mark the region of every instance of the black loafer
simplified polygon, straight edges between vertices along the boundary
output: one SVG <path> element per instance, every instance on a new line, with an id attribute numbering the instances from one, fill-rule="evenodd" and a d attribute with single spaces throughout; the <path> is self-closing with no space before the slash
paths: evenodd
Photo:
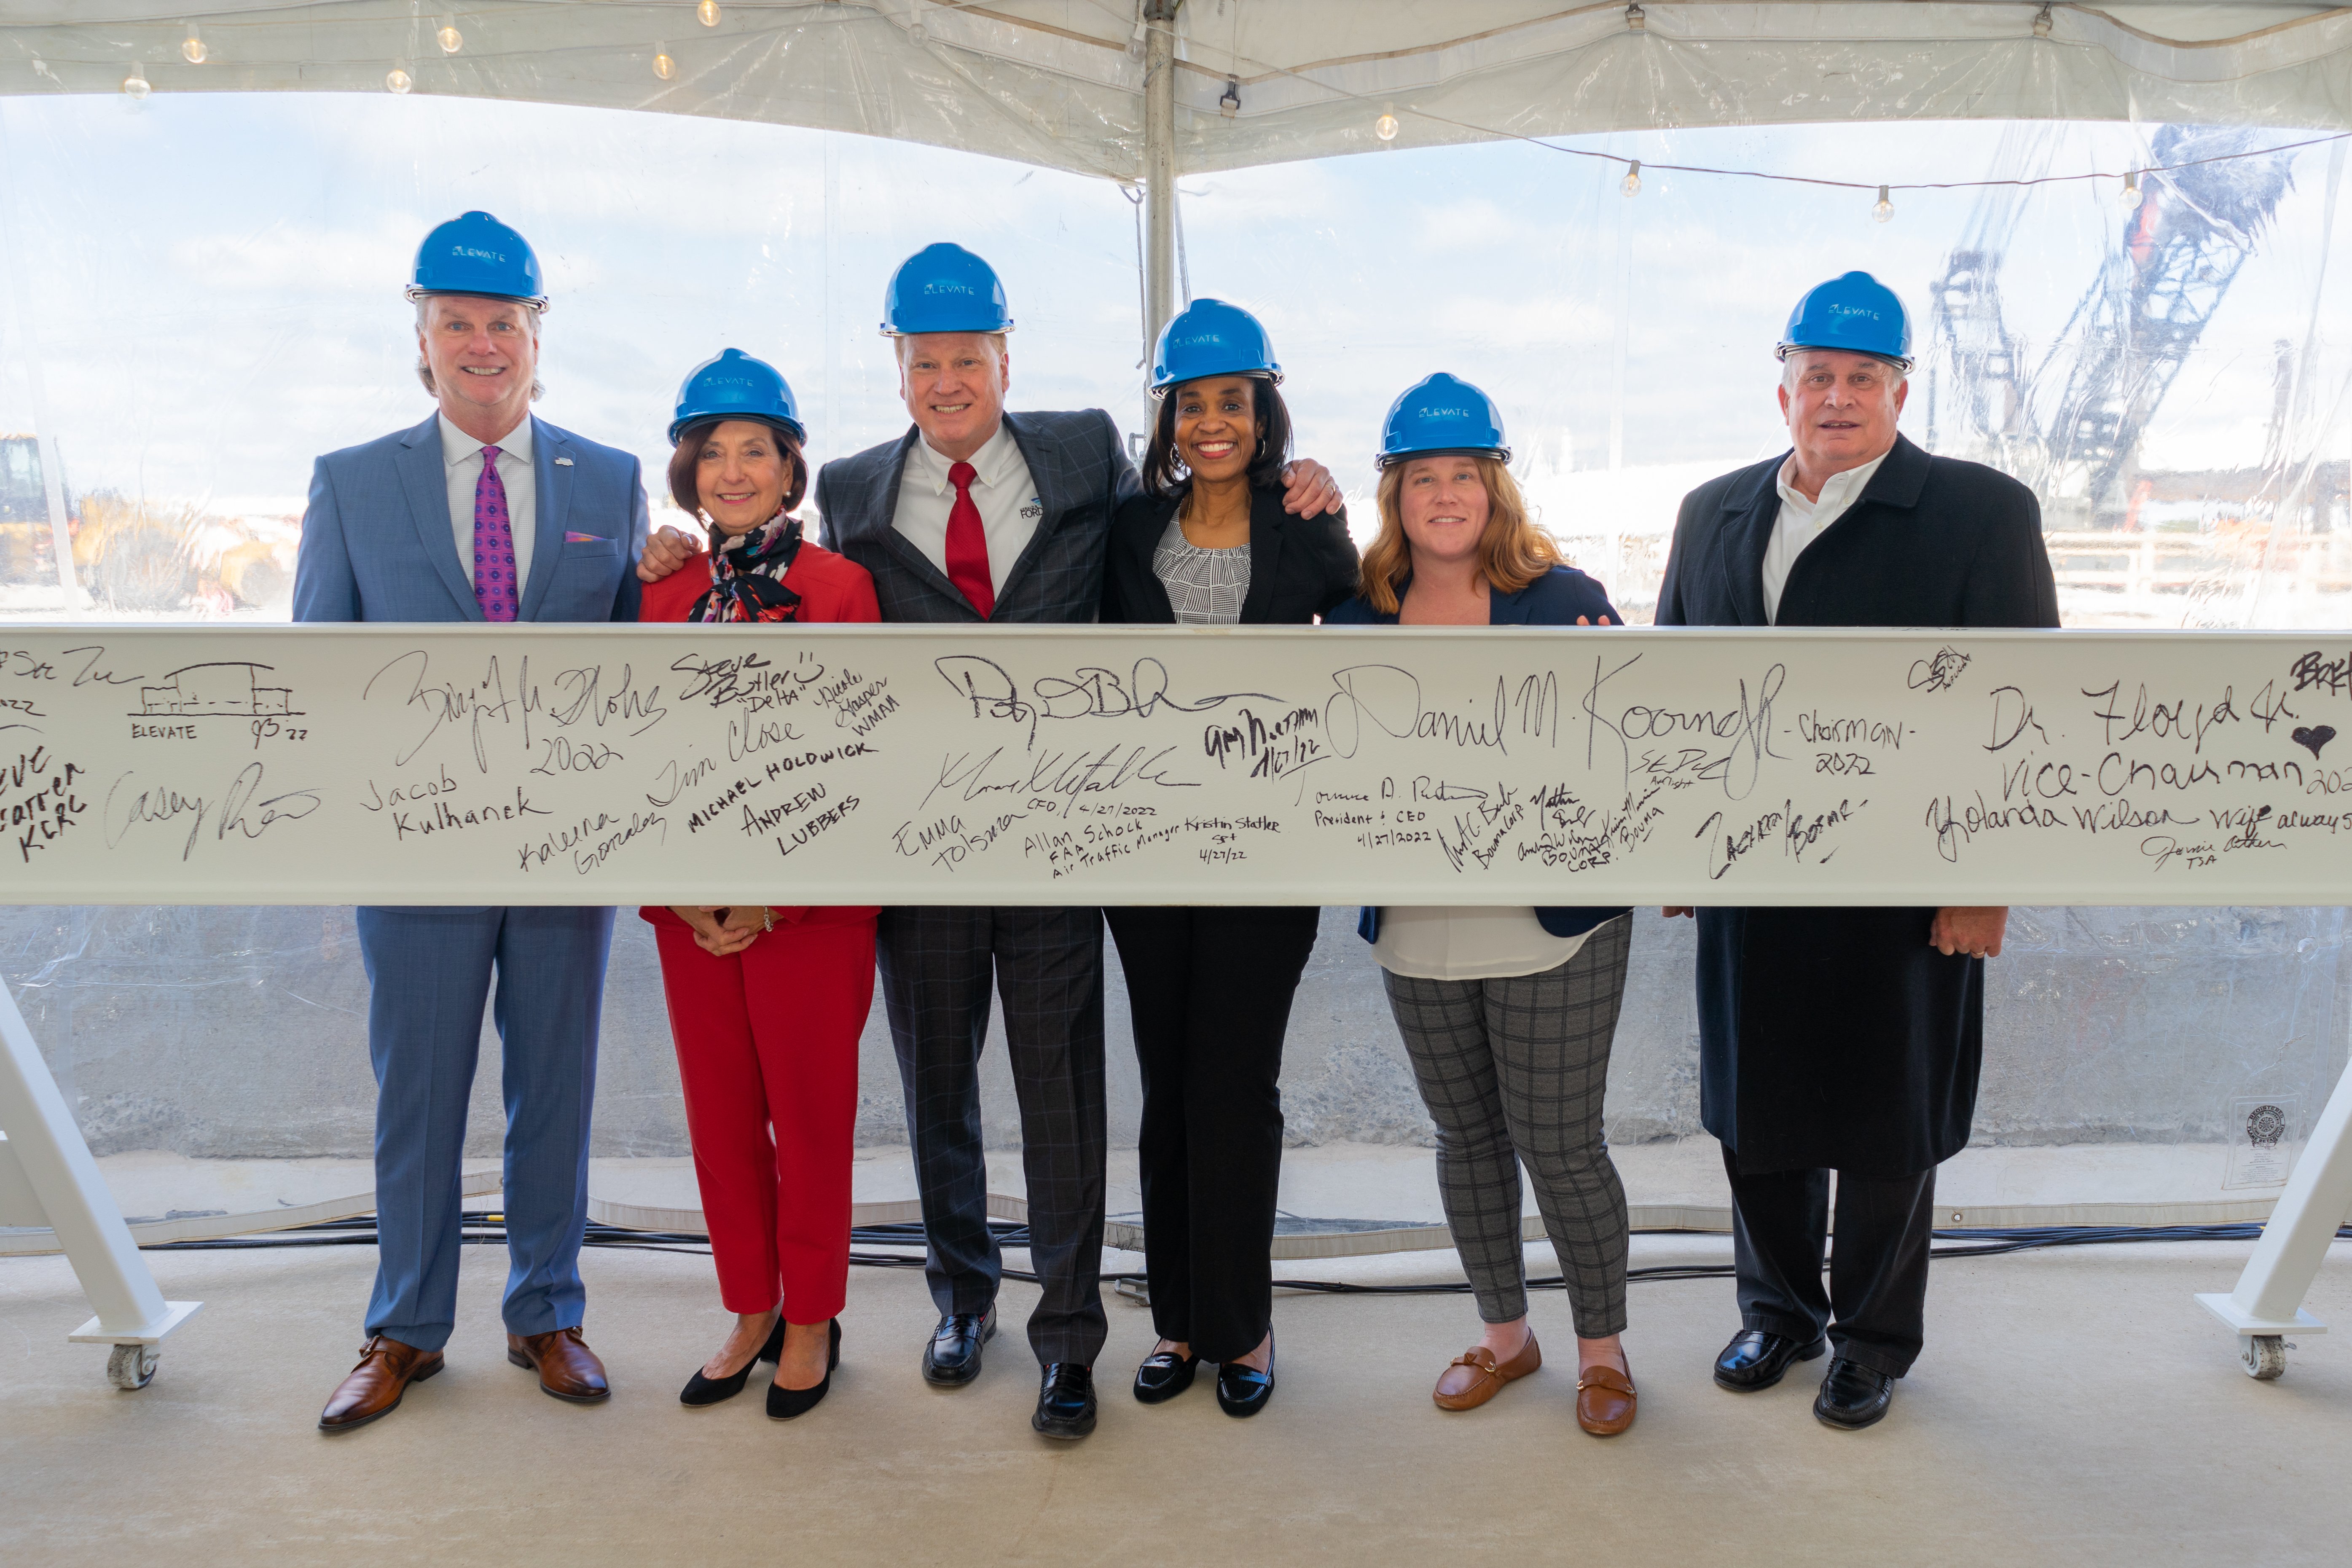
<path id="1" fill-rule="evenodd" d="M 1766 1331 L 1749 1330 L 1734 1336 L 1716 1360 L 1713 1379 L 1718 1385 L 1736 1392 L 1754 1392 L 1771 1387 L 1782 1379 L 1791 1363 L 1816 1359 L 1827 1350 L 1825 1338 L 1803 1343 L 1791 1337 Z"/>
<path id="2" fill-rule="evenodd" d="M 729 1378 L 709 1379 L 698 1368 L 680 1394 L 680 1403 L 688 1407 L 707 1407 L 731 1398 L 741 1392 L 752 1370 L 761 1362 L 775 1363 L 781 1355 L 785 1326 L 781 1311 L 771 1335 L 751 1361 Z"/>
<path id="3" fill-rule="evenodd" d="M 997 1316 L 993 1303 L 983 1314 L 953 1313 L 942 1316 L 924 1352 L 921 1373 L 926 1381 L 938 1386 L 961 1386 L 972 1381 L 981 1372 L 982 1345 L 996 1333 Z"/>
<path id="4" fill-rule="evenodd" d="M 1273 1346 L 1269 1343 L 1268 1365 L 1263 1372 L 1239 1363 L 1228 1363 L 1220 1364 L 1216 1383 L 1216 1396 L 1220 1408 L 1230 1416 L 1249 1417 L 1262 1411 L 1269 1401 L 1275 1384 Z"/>
<path id="5" fill-rule="evenodd" d="M 1044 1368 L 1041 1390 L 1032 1424 L 1034 1430 L 1046 1436 L 1066 1440 L 1082 1439 L 1095 1430 L 1097 1405 L 1089 1366 L 1057 1362 Z"/>
<path id="6" fill-rule="evenodd" d="M 1155 1351 L 1139 1364 L 1135 1376 L 1133 1390 L 1136 1400 L 1147 1404 L 1159 1404 L 1181 1394 L 1192 1384 L 1200 1360 L 1197 1355 L 1178 1355 L 1175 1352 Z"/>
<path id="7" fill-rule="evenodd" d="M 1890 1407 L 1894 1378 L 1844 1358 L 1832 1359 L 1812 1411 L 1823 1424 L 1848 1430 L 1858 1430 L 1873 1425 L 1884 1417 Z"/>

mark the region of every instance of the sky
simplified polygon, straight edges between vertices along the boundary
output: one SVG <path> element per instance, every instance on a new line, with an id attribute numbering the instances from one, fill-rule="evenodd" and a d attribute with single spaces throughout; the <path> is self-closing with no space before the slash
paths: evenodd
<path id="1" fill-rule="evenodd" d="M 400 293 L 424 229 L 467 207 L 485 207 L 522 230 L 541 255 L 552 300 L 542 350 L 543 417 L 659 465 L 677 384 L 690 367 L 730 344 L 776 363 L 802 398 L 817 461 L 897 437 L 907 425 L 878 313 L 884 279 L 901 257 L 950 237 L 990 258 L 1013 306 L 1013 406 L 1108 406 L 1134 431 L 1145 421 L 1135 205 L 1114 184 L 940 148 L 719 120 L 429 96 L 213 94 L 0 99 L 0 428 L 54 436 L 73 487 L 231 513 L 298 511 L 315 455 L 415 424 L 431 409 L 413 374 L 413 318 Z M 1326 461 L 1358 496 L 1368 493 L 1382 412 L 1399 390 L 1439 368 L 1473 379 L 1495 395 L 1557 533 L 1657 531 L 1687 483 L 1781 450 L 1772 348 L 1795 297 L 1822 278 L 1863 267 L 1895 286 L 1925 331 L 1928 285 L 1989 200 L 1977 192 L 1897 192 L 1892 222 L 1872 222 L 1873 192 L 1659 172 L 1674 162 L 1895 184 L 2122 167 L 2147 161 L 2145 127 L 1947 123 L 1717 129 L 1580 140 L 1653 165 L 1628 199 L 1614 164 L 1528 142 L 1388 152 L 1182 179 L 1188 289 L 1255 310 L 1273 333 L 1302 453 Z M 2315 345 L 2305 443 L 2341 456 L 2351 347 L 2329 333 L 2347 285 L 2327 267 L 2331 148 L 2298 153 L 2294 183 L 2166 404 L 2147 445 L 2156 467 L 2219 468 L 2259 461 L 2272 407 L 2275 340 Z M 2046 348 L 2117 247 L 2126 218 L 2107 181 L 2041 186 L 2021 199 L 2001 281 L 2012 325 Z"/>

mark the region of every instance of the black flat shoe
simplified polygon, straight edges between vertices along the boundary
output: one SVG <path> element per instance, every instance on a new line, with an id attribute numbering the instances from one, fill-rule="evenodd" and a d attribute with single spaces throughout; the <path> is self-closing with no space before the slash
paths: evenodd
<path id="1" fill-rule="evenodd" d="M 1255 1416 L 1267 1405 L 1275 1385 L 1273 1345 L 1269 1343 L 1268 1365 L 1263 1372 L 1237 1362 L 1220 1364 L 1216 1381 L 1217 1403 L 1226 1415 L 1236 1417 Z"/>
<path id="2" fill-rule="evenodd" d="M 784 1321 L 781 1313 L 769 1338 L 749 1363 L 727 1378 L 709 1379 L 698 1368 L 680 1394 L 680 1404 L 689 1407 L 707 1407 L 731 1398 L 741 1392 L 752 1370 L 761 1362 L 774 1363 L 781 1354 L 784 1331 Z"/>
<path id="3" fill-rule="evenodd" d="M 803 1390 L 786 1389 L 771 1382 L 768 1389 L 766 1405 L 767 1414 L 772 1419 L 789 1420 L 805 1414 L 824 1399 L 829 1389 L 831 1372 L 838 1367 L 841 1338 L 840 1325 L 836 1318 L 829 1321 L 829 1344 L 826 1376 L 817 1384 Z"/>
<path id="4" fill-rule="evenodd" d="M 1089 1367 L 1076 1363 L 1056 1363 L 1045 1367 L 1039 1397 L 1032 1423 L 1034 1430 L 1047 1436 L 1068 1441 L 1085 1437 L 1095 1429 L 1097 1406 Z"/>
<path id="5" fill-rule="evenodd" d="M 926 1381 L 937 1386 L 961 1386 L 974 1380 L 982 1368 L 982 1347 L 996 1333 L 997 1315 L 993 1304 L 982 1314 L 956 1313 L 943 1315 L 926 1346 L 922 1361 L 922 1374 Z"/>
<path id="6" fill-rule="evenodd" d="M 1832 1359 L 1812 1411 L 1823 1424 L 1849 1430 L 1859 1430 L 1876 1423 L 1885 1415 L 1891 1405 L 1894 1378 L 1844 1358 Z"/>
<path id="7" fill-rule="evenodd" d="M 1754 1392 L 1771 1387 L 1782 1379 L 1792 1362 L 1815 1360 L 1826 1351 L 1826 1341 L 1821 1337 L 1805 1343 L 1791 1337 L 1761 1331 L 1747 1330 L 1734 1336 L 1716 1360 L 1713 1379 L 1720 1386 L 1737 1392 Z"/>
<path id="8" fill-rule="evenodd" d="M 1139 1364 L 1135 1376 L 1133 1389 L 1135 1399 L 1145 1404 L 1159 1404 L 1181 1394 L 1192 1384 L 1201 1358 L 1196 1355 L 1179 1356 L 1175 1352 L 1155 1351 Z"/>

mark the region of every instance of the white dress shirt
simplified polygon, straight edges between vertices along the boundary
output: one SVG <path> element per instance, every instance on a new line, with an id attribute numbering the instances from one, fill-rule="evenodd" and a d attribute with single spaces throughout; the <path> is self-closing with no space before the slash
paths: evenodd
<path id="1" fill-rule="evenodd" d="M 518 592 L 529 581 L 535 534 L 535 483 L 530 418 L 527 416 L 508 436 L 494 443 L 482 443 L 465 434 L 443 414 L 438 419 L 451 523 L 459 563 L 470 585 L 474 572 L 474 514 L 485 445 L 499 447 L 499 474 L 505 491 L 516 563 Z"/>
<path id="2" fill-rule="evenodd" d="M 1528 975 L 1554 968 L 1574 957 L 1591 933 L 1561 939 L 1544 930 L 1532 908 L 1491 907 L 1390 907 L 1382 909 L 1373 954 L 1383 969 L 1404 977 L 1455 981 Z"/>
<path id="3" fill-rule="evenodd" d="M 1793 453 L 1778 474 L 1777 486 L 1782 504 L 1761 566 L 1762 588 L 1769 620 L 1776 625 L 1778 609 L 1788 575 L 1801 553 L 1853 504 L 1885 459 L 1887 453 L 1861 466 L 1832 476 L 1822 486 L 1817 500 L 1809 500 L 1790 483 L 1795 459 Z"/>
<path id="4" fill-rule="evenodd" d="M 1008 575 L 1033 536 L 1044 512 L 1021 448 L 1001 423 L 997 432 L 969 459 L 977 475 L 970 491 L 982 518 L 993 593 L 1001 593 Z M 947 571 L 946 531 L 955 498 L 950 477 L 951 461 L 919 437 L 906 462 L 896 503 L 893 525 L 945 574 Z"/>

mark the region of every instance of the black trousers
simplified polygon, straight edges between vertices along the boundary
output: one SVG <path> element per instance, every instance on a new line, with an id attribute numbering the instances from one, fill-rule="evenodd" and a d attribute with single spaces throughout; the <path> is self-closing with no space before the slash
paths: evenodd
<path id="1" fill-rule="evenodd" d="M 1215 1363 L 1255 1351 L 1268 1332 L 1271 1305 L 1271 1256 L 1284 1125 L 1277 1081 L 1292 998 L 1316 941 L 1319 911 L 1314 908 L 1116 908 L 1105 910 L 1126 973 L 1143 1092 L 1139 1149 L 1150 1298 L 1157 1332 Z"/>
<path id="2" fill-rule="evenodd" d="M 925 1276 L 936 1306 L 943 1313 L 983 1313 L 995 1300 L 1003 1265 L 989 1226 L 978 1069 L 989 1018 L 992 974 L 1002 1002 L 1009 1059 L 1021 1114 L 1032 1263 L 1042 1289 L 1027 1329 L 1038 1362 L 1092 1364 L 1108 1333 L 1099 1282 L 1107 1148 L 1100 917 L 1097 909 L 909 907 L 884 909 L 878 921 L 878 969 L 901 1077 L 929 1250 Z"/>
<path id="3" fill-rule="evenodd" d="M 1818 1169 L 1743 1173 L 1730 1148 L 1723 1155 L 1732 1191 L 1738 1298 L 1744 1328 L 1785 1335 L 1811 1343 L 1826 1331 L 1834 1354 L 1893 1377 L 1904 1376 L 1922 1348 L 1936 1172 L 1886 1178 L 1840 1171 L 1836 1184 L 1834 1250 L 1831 1253 L 1828 1288 L 1823 1288 L 1822 1267 L 1830 1211 L 1830 1170 Z"/>

